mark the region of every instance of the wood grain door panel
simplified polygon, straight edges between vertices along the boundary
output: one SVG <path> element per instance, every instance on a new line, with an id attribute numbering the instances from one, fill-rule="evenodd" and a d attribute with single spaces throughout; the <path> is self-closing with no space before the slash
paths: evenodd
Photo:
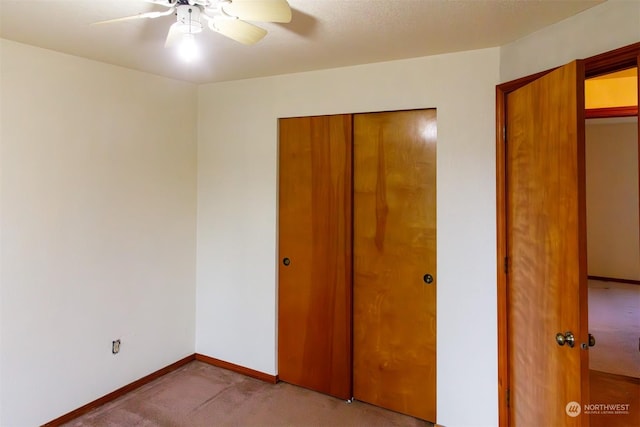
<path id="1" fill-rule="evenodd" d="M 431 421 L 436 418 L 436 282 L 427 285 L 423 279 L 425 273 L 436 277 L 436 110 L 417 110 L 382 113 L 358 114 L 354 116 L 354 395 L 356 399 Z"/>
<path id="2" fill-rule="evenodd" d="M 351 233 L 352 221 L 352 120 L 350 115 L 338 115 L 279 119 L 279 189 L 278 240 L 279 244 L 278 293 L 278 372 L 281 380 L 344 399 L 351 398 L 352 361 L 351 357 L 352 263 Z M 287 257 L 291 263 L 287 266 L 282 262 Z"/>
<path id="3" fill-rule="evenodd" d="M 587 342 L 587 294 L 584 147 L 584 72 L 582 62 L 574 62 L 549 73 L 507 95 L 506 182 L 507 255 L 508 259 L 507 291 L 508 353 L 511 426 L 588 426 L 588 416 L 570 417 L 565 410 L 569 402 L 588 403 L 588 352 L 580 349 L 580 344 Z M 557 332 L 573 331 L 576 341 L 575 347 L 559 346 L 555 339 Z"/>

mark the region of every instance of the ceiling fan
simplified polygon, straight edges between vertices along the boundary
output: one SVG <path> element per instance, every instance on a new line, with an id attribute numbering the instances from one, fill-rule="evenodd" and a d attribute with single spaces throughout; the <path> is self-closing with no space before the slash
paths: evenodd
<path id="1" fill-rule="evenodd" d="M 221 34 L 243 44 L 250 45 L 257 43 L 267 34 L 266 30 L 245 21 L 253 21 L 287 23 L 291 21 L 292 15 L 290 6 L 286 0 L 143 0 L 147 2 L 166 7 L 166 11 L 153 11 L 125 17 L 96 22 L 95 24 L 104 24 L 137 19 L 152 19 L 172 15 L 176 16 L 177 20 L 169 29 L 165 42 L 165 47 L 171 46 L 178 42 L 193 43 L 193 35 L 202 32 L 205 25 L 211 30 Z"/>

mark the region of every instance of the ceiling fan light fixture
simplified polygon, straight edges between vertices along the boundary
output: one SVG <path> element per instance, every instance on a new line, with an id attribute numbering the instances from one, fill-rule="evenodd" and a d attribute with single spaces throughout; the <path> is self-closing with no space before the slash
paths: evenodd
<path id="1" fill-rule="evenodd" d="M 179 54 L 183 61 L 188 62 L 192 62 L 197 58 L 199 53 L 197 43 L 196 45 L 194 34 L 192 33 L 184 33 L 182 36 L 181 42 L 179 46 Z"/>

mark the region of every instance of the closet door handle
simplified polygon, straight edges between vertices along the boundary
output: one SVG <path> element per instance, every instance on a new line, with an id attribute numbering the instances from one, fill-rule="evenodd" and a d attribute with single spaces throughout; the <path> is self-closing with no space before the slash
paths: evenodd
<path id="1" fill-rule="evenodd" d="M 291 262 L 289 258 L 287 257 L 283 258 L 283 262 L 282 260 L 284 266 L 289 266 Z"/>
<path id="2" fill-rule="evenodd" d="M 433 283 L 434 278 L 433 277 L 431 274 L 426 274 L 423 276 L 423 280 L 426 284 L 430 284 Z"/>

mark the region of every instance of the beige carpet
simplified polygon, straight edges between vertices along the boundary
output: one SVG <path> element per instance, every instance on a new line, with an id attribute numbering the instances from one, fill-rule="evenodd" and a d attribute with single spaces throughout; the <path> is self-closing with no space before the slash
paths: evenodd
<path id="1" fill-rule="evenodd" d="M 638 378 L 640 377 L 640 286 L 630 284 L 596 281 L 589 281 L 589 331 L 596 339 L 596 345 L 589 350 L 590 369 L 598 371 Z"/>
<path id="2" fill-rule="evenodd" d="M 360 402 L 349 404 L 342 400 L 284 383 L 270 384 L 200 362 L 194 361 L 169 374 L 91 412 L 70 422 L 65 426 L 209 426 L 241 426 L 245 427 L 292 426 L 364 426 L 368 427 L 417 426 L 433 426 L 430 423 Z"/>

